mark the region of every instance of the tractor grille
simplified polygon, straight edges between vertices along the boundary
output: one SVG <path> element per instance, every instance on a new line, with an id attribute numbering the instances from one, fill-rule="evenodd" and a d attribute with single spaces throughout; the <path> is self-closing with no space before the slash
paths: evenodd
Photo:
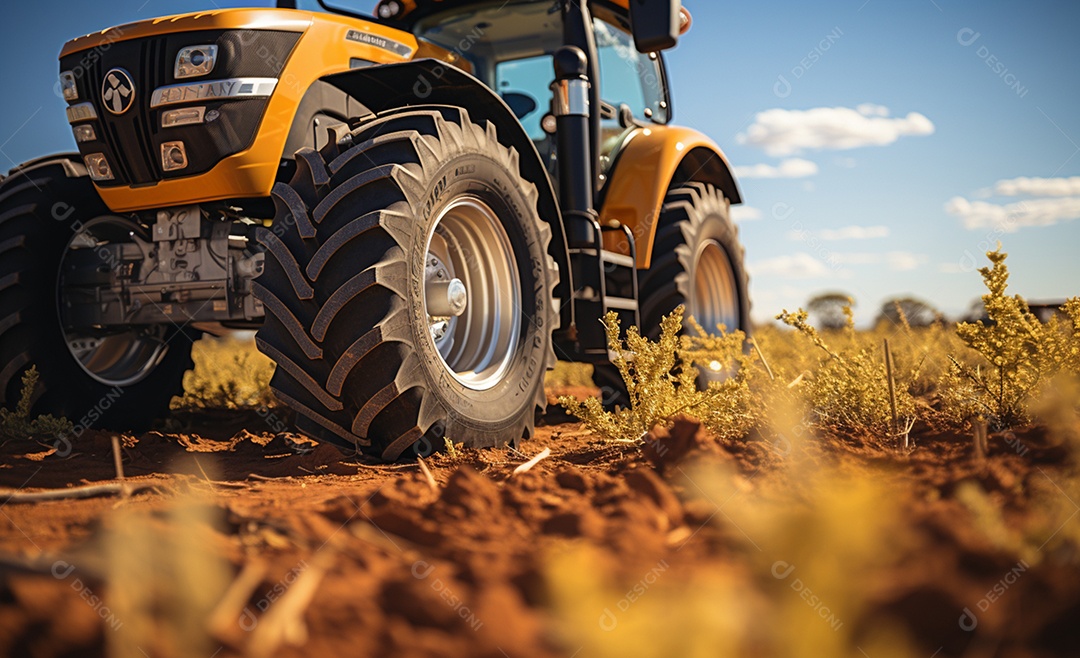
<path id="1" fill-rule="evenodd" d="M 78 144 L 81 154 L 104 153 L 112 167 L 114 180 L 97 182 L 102 187 L 142 185 L 204 173 L 224 158 L 248 148 L 252 143 L 268 102 L 267 98 L 235 98 L 218 101 L 203 100 L 151 109 L 150 104 L 153 91 L 164 86 L 248 77 L 257 78 L 278 78 L 301 33 L 259 30 L 217 30 L 185 32 L 114 42 L 71 54 L 60 61 L 61 71 L 72 71 L 75 75 L 79 98 L 70 104 L 92 102 L 98 118 L 88 123 L 94 127 L 96 140 Z M 217 44 L 218 60 L 209 75 L 178 80 L 174 78 L 174 66 L 178 52 L 184 46 Z M 102 93 L 103 77 L 114 68 L 122 68 L 129 74 L 136 90 L 131 108 L 117 116 L 105 109 Z M 203 107 L 215 120 L 197 124 L 161 128 L 161 114 L 165 111 L 194 105 Z M 163 142 L 182 140 L 187 148 L 188 167 L 167 172 L 162 169 L 160 150 Z"/>

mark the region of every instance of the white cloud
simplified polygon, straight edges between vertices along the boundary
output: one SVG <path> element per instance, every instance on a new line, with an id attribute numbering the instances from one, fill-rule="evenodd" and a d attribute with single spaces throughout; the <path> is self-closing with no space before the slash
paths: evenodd
<path id="1" fill-rule="evenodd" d="M 739 143 L 761 148 L 769 155 L 782 157 L 814 149 L 826 149 L 841 150 L 873 145 L 883 146 L 893 143 L 902 136 L 932 134 L 935 128 L 932 122 L 922 114 L 913 112 L 904 117 L 889 118 L 887 108 L 864 103 L 855 109 L 843 107 L 824 107 L 801 110 L 770 109 L 757 114 L 753 124 L 736 138 Z"/>
<path id="2" fill-rule="evenodd" d="M 730 208 L 731 219 L 735 222 L 741 222 L 759 220 L 763 217 L 762 212 L 759 208 L 743 205 L 737 205 Z"/>
<path id="3" fill-rule="evenodd" d="M 886 262 L 890 270 L 899 271 L 908 271 L 917 269 L 922 265 L 927 262 L 928 258 L 925 254 L 919 254 L 901 251 L 896 251 L 885 254 Z"/>
<path id="4" fill-rule="evenodd" d="M 735 167 L 736 177 L 749 179 L 756 178 L 764 179 L 787 178 L 798 178 L 810 176 L 817 174 L 819 170 L 818 165 L 814 162 L 798 158 L 783 159 L 778 166 L 762 164 Z"/>
<path id="5" fill-rule="evenodd" d="M 838 264 L 851 265 L 886 265 L 891 271 L 908 271 L 916 269 L 929 260 L 925 254 L 918 254 L 906 251 L 891 251 L 889 252 L 858 252 L 836 253 L 830 254 L 829 260 Z"/>
<path id="6" fill-rule="evenodd" d="M 786 236 L 789 240 L 800 241 L 820 240 L 825 241 L 852 240 L 859 240 L 885 238 L 890 235 L 890 229 L 886 226 L 864 226 L 853 225 L 834 229 L 824 229 L 814 232 L 803 229 L 795 229 L 787 232 Z"/>
<path id="7" fill-rule="evenodd" d="M 982 201 L 970 201 L 961 197 L 954 197 L 945 204 L 946 212 L 958 218 L 964 227 L 970 230 L 988 228 L 1009 233 L 1016 232 L 1021 228 L 1035 226 L 1047 226 L 1080 218 L 1080 196 L 1053 198 L 1040 198 L 1005 204 L 998 204 Z"/>
<path id="8" fill-rule="evenodd" d="M 748 268 L 753 276 L 772 276 L 798 279 L 827 277 L 833 274 L 833 270 L 823 262 L 804 252 L 800 252 L 795 254 L 775 257 L 751 263 Z"/>
<path id="9" fill-rule="evenodd" d="M 939 263 L 937 267 L 938 271 L 947 274 L 958 274 L 970 272 L 972 268 L 968 268 L 959 263 L 952 263 L 946 262 L 944 263 Z"/>
<path id="10" fill-rule="evenodd" d="M 818 237 L 823 240 L 855 240 L 884 238 L 889 236 L 890 232 L 889 227 L 880 225 L 874 226 L 862 226 L 852 225 L 836 229 L 823 229 L 818 233 Z"/>
<path id="11" fill-rule="evenodd" d="M 879 117 L 887 117 L 889 114 L 889 109 L 883 106 L 870 103 L 864 103 L 855 107 L 856 111 L 865 116 L 870 117 L 878 116 Z"/>
<path id="12" fill-rule="evenodd" d="M 1069 196 L 1080 196 L 1080 176 L 1072 177 L 1046 178 L 1024 177 L 998 181 L 993 188 L 998 195 L 1009 196 L 1029 195 L 1046 197 Z"/>

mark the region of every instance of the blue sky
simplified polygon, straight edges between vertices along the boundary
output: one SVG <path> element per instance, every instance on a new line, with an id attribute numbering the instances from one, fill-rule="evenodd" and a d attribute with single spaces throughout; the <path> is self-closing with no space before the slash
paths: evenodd
<path id="1" fill-rule="evenodd" d="M 668 58 L 676 123 L 693 126 L 713 137 L 739 169 L 745 207 L 738 215 L 749 266 L 755 318 L 763 319 L 801 304 L 818 290 L 841 290 L 855 296 L 859 320 L 869 321 L 885 297 L 910 294 L 929 300 L 947 312 L 960 313 L 982 290 L 975 267 L 983 265 L 982 252 L 1001 240 L 1009 256 L 1013 290 L 1031 299 L 1054 299 L 1080 294 L 1080 43 L 1080 2 L 977 2 L 973 0 L 872 0 L 750 3 L 685 0 L 695 24 Z M 124 0 L 96 5 L 45 0 L 8 6 L 0 48 L 7 92 L 0 106 L 0 169 L 45 153 L 74 149 L 61 101 L 54 93 L 59 49 L 67 38 L 128 21 L 222 6 L 255 6 L 269 3 L 199 0 Z"/>

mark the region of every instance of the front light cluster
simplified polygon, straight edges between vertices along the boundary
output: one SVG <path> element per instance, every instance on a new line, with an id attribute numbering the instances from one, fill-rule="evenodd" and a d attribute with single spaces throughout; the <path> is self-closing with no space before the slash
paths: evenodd
<path id="1" fill-rule="evenodd" d="M 184 47 L 180 50 L 177 56 L 174 69 L 174 77 L 178 79 L 197 77 L 209 74 L 214 68 L 218 52 L 218 46 L 211 44 Z"/>
<path id="2" fill-rule="evenodd" d="M 72 71 L 63 71 L 60 75 L 60 82 L 63 98 L 67 101 L 79 100 L 75 76 Z"/>
<path id="3" fill-rule="evenodd" d="M 82 124 L 73 126 L 73 131 L 75 138 L 78 143 L 82 143 L 96 140 L 97 138 L 95 130 L 93 126 L 88 124 Z"/>
<path id="4" fill-rule="evenodd" d="M 173 171 L 185 168 L 188 164 L 185 146 L 182 141 L 169 141 L 161 144 L 161 151 L 162 167 L 164 171 Z"/>
<path id="5" fill-rule="evenodd" d="M 198 124 L 203 122 L 206 108 L 203 106 L 195 106 L 163 111 L 161 117 L 161 127 L 165 128 L 185 125 Z"/>
<path id="6" fill-rule="evenodd" d="M 104 181 L 113 180 L 114 176 L 109 163 L 103 153 L 93 153 L 84 157 L 84 161 L 91 179 L 95 181 Z"/>
<path id="7" fill-rule="evenodd" d="M 97 114 L 91 102 L 85 102 L 69 106 L 66 110 L 68 120 L 72 127 L 73 133 L 77 143 L 82 143 L 97 140 L 97 135 L 93 126 L 87 123 L 97 119 Z M 77 92 L 73 92 L 73 98 L 78 99 Z M 61 74 L 61 82 L 65 78 Z"/>

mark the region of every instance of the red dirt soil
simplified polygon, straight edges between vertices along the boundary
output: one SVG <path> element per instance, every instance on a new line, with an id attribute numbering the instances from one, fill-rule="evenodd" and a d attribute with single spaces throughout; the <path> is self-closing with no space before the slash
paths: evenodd
<path id="1" fill-rule="evenodd" d="M 708 581 L 717 574 L 748 589 L 743 612 L 763 615 L 748 622 L 738 655 L 787 655 L 779 635 L 796 631 L 762 623 L 782 608 L 813 630 L 827 618 L 794 583 L 777 575 L 776 540 L 735 512 L 734 505 L 776 504 L 796 512 L 806 506 L 808 472 L 841 473 L 882 486 L 898 510 L 891 532 L 896 548 L 860 582 L 812 583 L 844 612 L 842 652 L 854 656 L 871 629 L 884 624 L 905 636 L 915 656 L 1076 656 L 1080 645 L 1080 553 L 1061 536 L 1078 537 L 1076 516 L 1050 520 L 1061 531 L 1034 554 L 1014 549 L 965 502 L 973 485 L 1007 529 L 1029 527 L 1024 520 L 1049 512 L 1040 496 L 1073 474 L 1061 449 L 1043 448 L 1040 432 L 1020 437 L 1028 449 L 1022 456 L 999 440 L 986 460 L 974 460 L 969 438 L 923 436 L 909 455 L 848 439 L 822 438 L 787 453 L 762 440 L 722 445 L 688 420 L 653 436 L 645 448 L 602 441 L 574 423 L 543 426 L 522 448 L 438 453 L 427 459 L 433 483 L 417 463 L 377 466 L 290 434 L 254 434 L 233 425 L 259 426 L 235 414 L 213 419 L 188 434 L 154 432 L 122 438 L 123 468 L 129 481 L 158 485 L 133 495 L 31 503 L 9 501 L 0 508 L 0 656 L 123 656 L 236 655 L 564 657 L 598 655 L 594 637 L 604 638 L 604 615 L 648 604 L 649 573 L 664 579 L 654 603 Z M 0 447 L 0 486 L 27 492 L 115 480 L 110 433 L 87 431 L 67 458 L 36 444 L 11 441 Z M 594 557 L 615 597 L 595 592 L 587 571 L 573 575 L 569 605 L 552 566 L 582 551 Z M 1015 568 L 1019 555 L 1028 565 L 984 611 L 979 603 Z M 619 649 L 616 655 L 665 655 L 643 644 Z M 978 628 L 965 630 L 959 622 L 966 607 L 978 615 Z M 523 474 L 513 471 L 546 448 L 551 454 Z M 835 599 L 855 585 L 861 594 L 858 607 Z M 703 468 L 713 473 L 716 489 L 694 483 Z M 700 626 L 668 627 L 670 635 L 704 633 Z M 745 502 L 715 500 L 718 489 L 730 489 Z M 849 518 L 853 535 L 868 519 Z M 675 646 L 666 634 L 656 646 Z"/>

